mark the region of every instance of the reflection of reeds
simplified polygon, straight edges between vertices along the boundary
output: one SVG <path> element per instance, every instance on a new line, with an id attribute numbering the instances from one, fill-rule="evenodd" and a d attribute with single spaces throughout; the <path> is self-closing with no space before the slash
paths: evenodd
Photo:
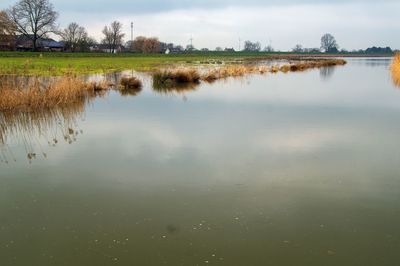
<path id="1" fill-rule="evenodd" d="M 47 138 L 48 144 L 54 146 L 58 144 L 61 138 L 70 144 L 75 141 L 78 134 L 81 133 L 77 128 L 76 118 L 84 113 L 85 105 L 92 101 L 95 97 L 104 95 L 110 87 L 108 83 L 104 81 L 86 83 L 74 76 L 68 76 L 59 78 L 17 77 L 4 77 L 0 78 L 0 156 L 2 162 L 8 162 L 7 155 L 14 155 L 8 145 L 8 140 L 15 139 L 23 142 L 28 160 L 31 161 L 41 154 L 46 158 L 46 154 L 40 144 L 43 137 Z M 36 152 L 39 146 L 40 153 Z"/>
<path id="2" fill-rule="evenodd" d="M 153 85 L 153 90 L 158 93 L 161 94 L 175 94 L 175 93 L 179 94 L 183 94 L 187 92 L 193 91 L 198 87 L 199 83 L 192 83 L 176 84 L 173 86 L 166 86 L 162 84 L 161 85 L 156 83 L 154 84 Z"/>
<path id="3" fill-rule="evenodd" d="M 77 118 L 83 116 L 87 101 L 78 101 L 64 106 L 58 106 L 50 108 L 44 108 L 29 112 L 20 111 L 4 112 L 0 112 L 0 143 L 1 161 L 8 163 L 8 157 L 15 157 L 7 142 L 16 139 L 23 143 L 27 158 L 31 161 L 39 156 L 48 157 L 41 144 L 41 139 L 45 138 L 50 146 L 55 146 L 63 140 L 70 144 L 76 141 L 78 135 L 83 133 L 79 128 L 77 122 Z"/>
<path id="4" fill-rule="evenodd" d="M 400 86 L 400 53 L 396 54 L 393 60 L 391 67 L 391 71 L 393 80 L 395 84 L 395 85 Z"/>

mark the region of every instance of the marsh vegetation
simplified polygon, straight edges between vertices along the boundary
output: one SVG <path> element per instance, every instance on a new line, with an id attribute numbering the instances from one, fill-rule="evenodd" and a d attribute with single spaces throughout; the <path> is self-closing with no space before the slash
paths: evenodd
<path id="1" fill-rule="evenodd" d="M 89 101 L 92 98 L 103 94 L 110 87 L 105 81 L 99 82 L 92 82 L 86 83 L 81 79 L 71 75 L 58 78 L 51 78 L 45 79 L 37 77 L 24 77 L 5 76 L 0 79 L 0 111 L 16 111 L 33 112 L 42 109 L 66 106 L 70 104 Z"/>
<path id="2" fill-rule="evenodd" d="M 397 86 L 400 86 L 400 53 L 396 54 L 392 62 L 391 66 L 391 70 L 392 78 L 394 82 Z"/>

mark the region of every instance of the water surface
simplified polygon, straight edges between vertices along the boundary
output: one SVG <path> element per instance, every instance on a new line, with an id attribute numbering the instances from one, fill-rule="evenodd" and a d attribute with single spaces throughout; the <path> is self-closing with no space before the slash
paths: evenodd
<path id="1" fill-rule="evenodd" d="M 145 88 L 134 96 L 122 96 L 115 92 L 88 105 L 85 110 L 82 106 L 63 111 L 67 115 L 45 116 L 39 129 L 34 120 L 22 123 L 14 117 L 17 128 L 7 132 L 0 168 L 0 258 L 2 266 L 27 265 L 244 265 L 396 265 L 400 259 L 400 92 L 392 83 L 389 71 L 389 59 L 350 59 L 347 66 L 296 73 L 262 75 L 203 84 L 193 89 L 166 92 L 152 91 L 150 79 L 145 78 Z M 27 159 L 27 152 L 35 152 L 35 158 Z"/>

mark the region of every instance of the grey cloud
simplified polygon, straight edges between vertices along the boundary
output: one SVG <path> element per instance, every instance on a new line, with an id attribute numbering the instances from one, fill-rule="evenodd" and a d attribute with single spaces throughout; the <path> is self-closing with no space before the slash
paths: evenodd
<path id="1" fill-rule="evenodd" d="M 211 9 L 242 6 L 244 7 L 255 6 L 262 6 L 262 7 L 278 5 L 290 5 L 313 4 L 330 4 L 357 3 L 361 5 L 372 3 L 376 3 L 376 1 L 370 0 L 337 0 L 333 2 L 324 0 L 248 0 L 245 1 L 241 0 L 170 0 L 137 0 L 133 1 L 127 0 L 116 0 L 112 1 L 106 0 L 89 1 L 75 0 L 55 0 L 52 1 L 57 9 L 61 11 L 86 12 L 91 13 L 112 13 L 137 14 L 157 12 L 163 12 L 172 10 L 197 8 L 204 9 Z M 398 0 L 382 0 L 380 4 L 389 3 L 394 3 Z"/>

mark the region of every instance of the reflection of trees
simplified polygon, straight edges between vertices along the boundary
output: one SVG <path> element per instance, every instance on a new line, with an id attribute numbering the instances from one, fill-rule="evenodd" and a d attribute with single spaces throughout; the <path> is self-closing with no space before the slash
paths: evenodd
<path id="1" fill-rule="evenodd" d="M 52 146 L 56 146 L 62 141 L 71 144 L 77 140 L 78 135 L 83 133 L 78 124 L 78 118 L 83 118 L 86 102 L 78 102 L 71 105 L 42 110 L 38 110 L 34 112 L 16 112 L 0 113 L 0 141 L 1 161 L 7 163 L 10 156 L 15 160 L 13 153 L 10 147 L 10 142 L 17 141 L 22 141 L 28 160 L 31 161 L 39 156 L 47 157 L 47 155 L 41 144 L 43 140 L 47 141 L 48 145 Z"/>
<path id="2" fill-rule="evenodd" d="M 320 76 L 323 80 L 327 80 L 331 78 L 333 75 L 335 71 L 335 67 L 323 67 L 321 68 L 320 69 Z"/>

